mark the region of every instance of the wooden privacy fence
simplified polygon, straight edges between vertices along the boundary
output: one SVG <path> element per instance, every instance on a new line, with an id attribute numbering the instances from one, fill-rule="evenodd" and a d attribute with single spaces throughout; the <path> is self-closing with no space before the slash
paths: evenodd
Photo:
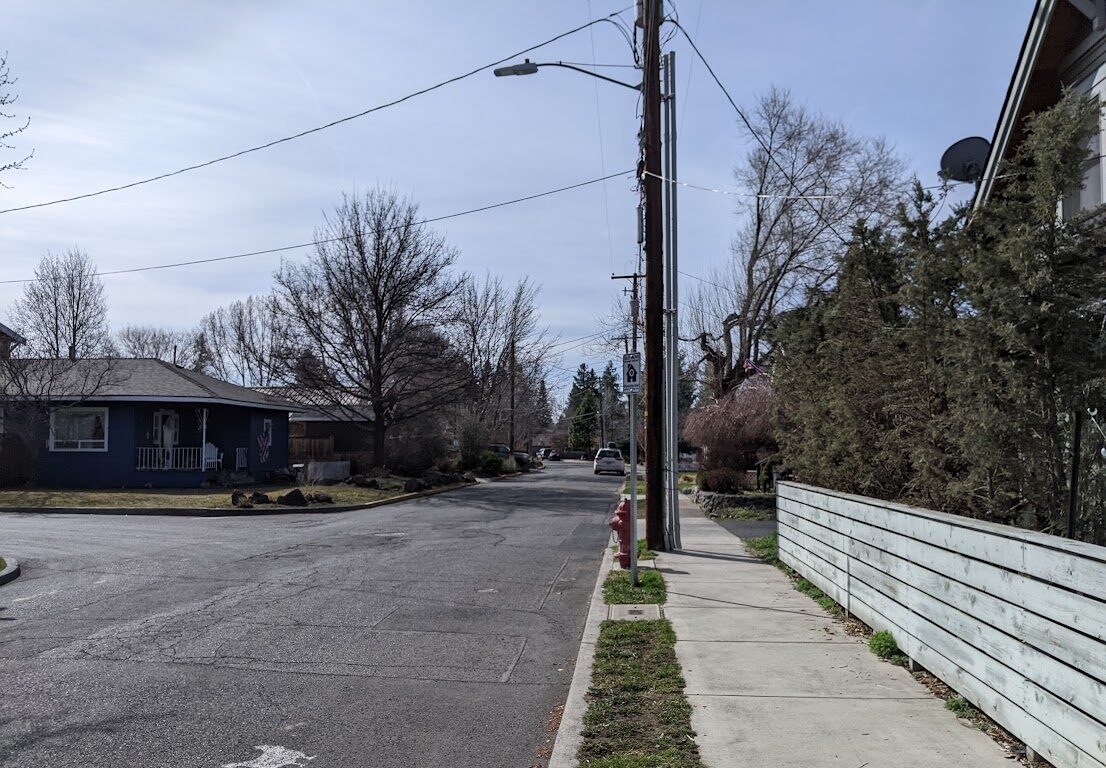
<path id="1" fill-rule="evenodd" d="M 1106 548 L 1044 534 L 790 482 L 780 482 L 777 491 L 779 558 L 869 626 L 891 632 L 903 651 L 1059 768 L 1103 768 L 1106 764 Z"/>

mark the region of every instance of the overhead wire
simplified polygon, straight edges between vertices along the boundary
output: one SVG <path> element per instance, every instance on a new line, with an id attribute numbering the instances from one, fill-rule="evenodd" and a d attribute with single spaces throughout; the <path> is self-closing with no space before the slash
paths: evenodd
<path id="1" fill-rule="evenodd" d="M 601 170 L 601 174 L 605 174 L 605 159 L 604 138 L 602 124 L 599 85 L 598 81 L 593 78 L 597 124 L 598 140 Z M 614 270 L 614 252 L 610 218 L 608 194 L 605 183 L 601 187 L 603 199 L 609 257 L 612 273 Z M 596 58 L 594 39 L 594 30 L 589 28 L 589 40 L 593 62 Z M 591 0 L 587 0 L 588 16 L 590 19 L 593 14 Z"/>
<path id="2" fill-rule="evenodd" d="M 100 277 L 158 270 L 234 260 L 254 256 L 285 252 L 349 239 L 349 235 L 340 237 L 329 238 L 224 256 L 105 271 L 95 273 Z M 634 174 L 631 169 L 555 189 L 444 215 L 420 220 L 412 224 L 421 225 L 434 223 L 524 202 L 602 182 L 612 178 Z M 36 282 L 37 278 L 0 280 L 0 284 L 16 284 Z M 398 229 L 408 225 L 392 228 Z"/>
<path id="3" fill-rule="evenodd" d="M 733 98 L 691 36 L 676 19 L 669 19 L 683 35 L 695 53 L 751 135 L 766 153 L 767 158 L 774 163 L 792 187 L 796 187 L 795 181 L 787 170 L 774 155 L 769 146 L 755 129 L 749 119 Z M 804 200 L 814 213 L 817 218 L 845 245 L 849 243 L 825 217 L 821 211 L 809 200 Z"/>
<path id="4" fill-rule="evenodd" d="M 607 16 L 595 19 L 541 42 L 489 63 L 392 100 L 299 132 L 198 163 L 131 182 L 87 193 L 26 205 L 0 209 L 0 215 L 61 204 L 103 195 L 133 188 L 207 167 L 305 137 L 392 107 L 460 81 L 601 23 L 609 22 L 624 33 L 624 29 L 613 19 L 626 10 L 625 8 Z"/>

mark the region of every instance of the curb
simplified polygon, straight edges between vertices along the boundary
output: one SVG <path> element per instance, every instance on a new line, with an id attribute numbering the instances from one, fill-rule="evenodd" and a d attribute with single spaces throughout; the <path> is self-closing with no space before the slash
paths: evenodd
<path id="1" fill-rule="evenodd" d="M 268 505 L 244 510 L 236 508 L 123 508 L 61 507 L 0 507 L 0 514 L 61 514 L 187 517 L 239 517 L 302 514 L 333 514 L 373 508 L 475 486 L 476 482 L 462 485 L 451 486 L 404 494 L 375 501 L 352 505 L 337 505 L 325 507 L 284 507 L 277 505 Z"/>
<path id="2" fill-rule="evenodd" d="M 547 768 L 578 768 L 577 753 L 582 742 L 583 719 L 587 709 L 586 694 L 589 688 L 600 624 L 607 617 L 608 609 L 603 596 L 603 583 L 612 566 L 613 554 L 608 543 L 604 548 L 604 554 L 594 588 L 571 683 L 551 757 Z"/>
<path id="3" fill-rule="evenodd" d="M 0 585 L 5 584 L 13 580 L 19 576 L 21 571 L 19 562 L 13 558 L 5 556 L 4 558 L 6 566 L 0 573 Z"/>

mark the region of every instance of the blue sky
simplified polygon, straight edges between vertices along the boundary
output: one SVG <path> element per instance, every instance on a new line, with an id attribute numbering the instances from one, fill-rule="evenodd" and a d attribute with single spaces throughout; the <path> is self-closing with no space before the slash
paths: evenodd
<path id="1" fill-rule="evenodd" d="M 6 50 L 20 97 L 16 112 L 33 120 L 16 147 L 36 152 L 26 171 L 5 176 L 0 209 L 101 189 L 185 166 L 351 114 L 509 54 L 629 4 L 602 0 L 422 2 L 100 2 L 5 0 L 0 50 Z M 0 280 L 28 277 L 44 251 L 80 245 L 106 270 L 225 255 L 307 241 L 341 194 L 383 184 L 415 198 L 425 216 L 437 216 L 576 183 L 634 166 L 638 125 L 635 94 L 567 71 L 549 69 L 531 77 L 499 78 L 483 73 L 396 107 L 275 148 L 135 189 L 57 206 L 0 215 Z M 748 105 L 773 83 L 860 133 L 886 137 L 925 183 L 935 183 L 939 156 L 951 142 L 968 135 L 991 135 L 1033 5 L 1032 0 L 808 0 L 679 0 L 679 16 L 738 103 Z M 551 331 L 566 339 L 591 334 L 619 288 L 608 276 L 633 269 L 635 195 L 629 180 L 618 180 L 436 225 L 461 252 L 460 267 L 513 280 L 528 275 L 542 286 L 542 314 Z M 112 322 L 188 327 L 220 304 L 268 289 L 280 256 L 261 256 L 210 265 L 105 278 Z M 732 188 L 732 167 L 748 148 L 729 105 L 683 41 L 674 38 L 680 88 L 680 175 L 685 182 Z M 686 189 L 680 196 L 681 270 L 701 274 L 726 255 L 734 224 L 732 198 Z M 631 51 L 614 28 L 603 23 L 532 54 L 533 59 L 628 64 Z M 605 355 L 575 348 L 558 365 L 600 364 Z M 0 284 L 0 321 L 20 288 Z M 634 81 L 635 71 L 611 69 L 604 72 Z"/>

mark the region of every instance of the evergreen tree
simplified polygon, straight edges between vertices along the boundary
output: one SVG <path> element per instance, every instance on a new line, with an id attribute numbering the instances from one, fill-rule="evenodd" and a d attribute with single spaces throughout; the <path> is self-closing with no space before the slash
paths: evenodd
<path id="1" fill-rule="evenodd" d="M 1071 444 L 1071 415 L 1102 399 L 1106 353 L 1103 343 L 1103 298 L 1106 294 L 1100 209 L 1075 213 L 1063 221 L 1057 214 L 1058 206 L 1079 197 L 1091 140 L 1099 130 L 1100 108 L 1095 99 L 1068 94 L 1053 108 L 1030 119 L 1025 139 L 1002 173 L 1011 178 L 977 214 L 969 228 L 965 264 L 965 299 L 970 309 L 963 321 L 963 343 L 958 361 L 957 403 L 960 450 L 971 463 L 955 490 L 981 512 L 994 518 L 1027 523 L 1040 530 L 1059 531 L 1065 518 Z"/>

